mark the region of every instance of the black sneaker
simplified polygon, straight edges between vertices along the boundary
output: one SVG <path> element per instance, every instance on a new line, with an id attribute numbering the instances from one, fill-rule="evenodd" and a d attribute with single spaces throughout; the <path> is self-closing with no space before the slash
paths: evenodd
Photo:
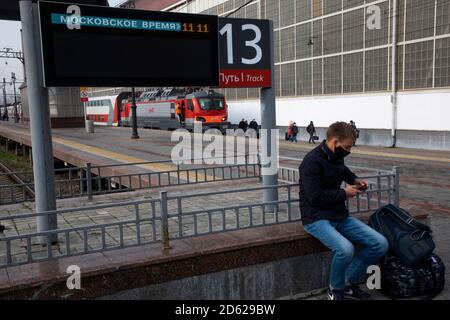
<path id="1" fill-rule="evenodd" d="M 349 285 L 351 286 L 346 286 L 345 290 L 343 291 L 345 296 L 349 298 L 349 299 L 360 300 L 369 300 L 371 297 L 372 296 L 368 293 L 360 289 L 358 285 Z"/>
<path id="2" fill-rule="evenodd" d="M 355 300 L 353 299 L 352 299 L 347 296 L 346 295 L 344 290 L 338 290 L 332 289 L 334 290 L 328 289 L 327 294 L 327 299 L 330 300 Z"/>

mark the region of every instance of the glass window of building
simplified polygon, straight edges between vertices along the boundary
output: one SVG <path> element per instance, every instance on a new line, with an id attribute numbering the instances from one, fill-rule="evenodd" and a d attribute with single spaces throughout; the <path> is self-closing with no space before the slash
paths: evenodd
<path id="1" fill-rule="evenodd" d="M 326 94 L 341 93 L 341 83 L 342 79 L 341 78 L 342 74 L 341 69 L 342 65 L 341 56 L 330 57 L 323 59 L 324 89 L 324 93 Z"/>
<path id="2" fill-rule="evenodd" d="M 296 71 L 297 91 L 297 95 L 299 96 L 303 96 L 312 95 L 312 62 L 313 61 L 310 60 L 306 61 L 298 62 L 296 66 Z"/>
<path id="3" fill-rule="evenodd" d="M 432 87 L 433 69 L 433 41 L 427 41 L 425 42 L 419 42 L 406 45 L 405 50 L 405 89 Z"/>
<path id="4" fill-rule="evenodd" d="M 433 36 L 434 32 L 434 26 L 435 6 L 434 1 L 414 0 L 408 0 L 406 8 L 406 41 L 410 40 Z"/>
<path id="5" fill-rule="evenodd" d="M 295 27 L 291 27 L 289 28 L 280 30 L 280 37 L 281 43 L 284 45 L 281 45 L 281 61 L 287 61 L 294 60 L 295 58 Z"/>
<path id="6" fill-rule="evenodd" d="M 388 49 L 382 49 L 370 50 L 365 52 L 365 91 L 378 91 L 387 90 L 388 51 Z"/>
<path id="7" fill-rule="evenodd" d="M 299 59 L 308 58 L 312 56 L 313 43 L 313 39 L 311 35 L 311 27 L 312 23 L 303 23 L 305 24 L 297 25 L 296 28 L 296 58 Z"/>
<path id="8" fill-rule="evenodd" d="M 375 20 L 372 20 L 370 16 L 366 14 L 365 40 L 365 44 L 366 48 L 368 48 L 387 44 L 389 40 L 389 18 L 390 14 L 389 5 L 389 1 L 385 1 L 385 2 L 377 4 L 380 9 L 379 13 L 381 14 L 380 19 L 380 24 L 378 25 Z M 372 12 L 372 16 L 376 14 L 376 12 Z"/>
<path id="9" fill-rule="evenodd" d="M 437 4 L 437 8 L 436 13 L 437 11 L 436 22 L 436 33 L 437 35 L 441 35 L 450 33 L 450 0 L 440 0 Z"/>
<path id="10" fill-rule="evenodd" d="M 436 50 L 435 71 L 435 87 L 441 87 L 450 86 L 450 38 L 440 39 L 436 40 Z"/>
<path id="11" fill-rule="evenodd" d="M 342 15 L 336 15 L 330 17 L 323 20 L 323 54 L 326 55 L 341 52 L 342 41 Z"/>
<path id="12" fill-rule="evenodd" d="M 349 51 L 353 50 L 362 49 L 364 44 L 364 30 L 365 26 L 364 13 L 364 9 L 359 9 L 348 12 L 343 14 L 343 51 Z"/>
<path id="13" fill-rule="evenodd" d="M 305 21 L 311 19 L 312 11 L 311 2 L 312 4 L 311 0 L 297 0 L 296 3 L 296 22 L 300 22 Z"/>
<path id="14" fill-rule="evenodd" d="M 343 0 L 343 10 L 356 7 L 364 4 L 364 0 Z"/>
<path id="15" fill-rule="evenodd" d="M 339 11 L 341 11 L 342 7 L 342 0 L 325 0 L 327 1 L 323 1 L 323 13 L 324 15 Z"/>
<path id="16" fill-rule="evenodd" d="M 265 8 L 266 15 L 266 19 L 273 20 L 274 27 L 275 29 L 279 28 L 279 1 L 277 0 L 273 1 L 266 1 Z"/>
<path id="17" fill-rule="evenodd" d="M 280 21 L 280 27 L 283 27 L 293 25 L 295 22 L 295 0 L 280 0 L 280 16 L 282 17 Z M 277 1 L 272 1 L 275 2 Z"/>
<path id="18" fill-rule="evenodd" d="M 319 58 L 321 59 L 315 59 L 313 63 L 313 93 L 316 94 L 321 95 L 323 92 L 322 88 L 323 88 L 322 82 L 323 66 L 323 59 Z"/>
<path id="19" fill-rule="evenodd" d="M 321 56 L 322 54 L 322 20 L 318 20 L 313 22 L 313 35 L 311 40 L 313 48 L 313 55 L 316 56 Z"/>
<path id="20" fill-rule="evenodd" d="M 343 58 L 343 93 L 348 93 L 363 92 L 363 61 L 364 59 L 362 51 L 357 53 L 344 55 Z"/>
<path id="21" fill-rule="evenodd" d="M 296 75 L 295 70 L 295 63 L 288 63 L 290 64 L 285 64 L 281 65 L 281 95 L 284 96 L 294 96 L 295 94 L 296 86 L 295 79 Z"/>

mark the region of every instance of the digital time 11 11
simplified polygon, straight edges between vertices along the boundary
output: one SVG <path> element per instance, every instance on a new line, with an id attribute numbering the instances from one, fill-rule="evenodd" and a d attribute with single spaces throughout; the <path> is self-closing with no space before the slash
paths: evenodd
<path id="1" fill-rule="evenodd" d="M 204 33 L 208 33 L 209 31 L 208 24 L 201 24 L 187 23 L 183 23 L 182 27 L 182 31 L 185 32 L 193 32 Z"/>

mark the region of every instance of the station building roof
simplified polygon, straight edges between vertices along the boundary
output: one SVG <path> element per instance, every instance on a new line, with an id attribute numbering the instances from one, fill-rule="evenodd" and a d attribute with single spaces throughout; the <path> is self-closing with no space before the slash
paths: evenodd
<path id="1" fill-rule="evenodd" d="M 182 2 L 179 0 L 130 0 L 120 5 L 120 7 L 125 8 L 130 8 L 146 10 L 150 10 L 159 11 L 167 8 L 179 2 Z"/>

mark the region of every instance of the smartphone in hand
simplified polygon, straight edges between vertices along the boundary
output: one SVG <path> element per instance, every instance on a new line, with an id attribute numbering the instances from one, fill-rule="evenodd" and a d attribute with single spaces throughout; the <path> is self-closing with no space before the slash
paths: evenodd
<path id="1" fill-rule="evenodd" d="M 356 182 L 358 183 L 355 184 L 355 188 L 359 190 L 360 191 L 365 191 L 369 188 L 364 184 Z"/>

